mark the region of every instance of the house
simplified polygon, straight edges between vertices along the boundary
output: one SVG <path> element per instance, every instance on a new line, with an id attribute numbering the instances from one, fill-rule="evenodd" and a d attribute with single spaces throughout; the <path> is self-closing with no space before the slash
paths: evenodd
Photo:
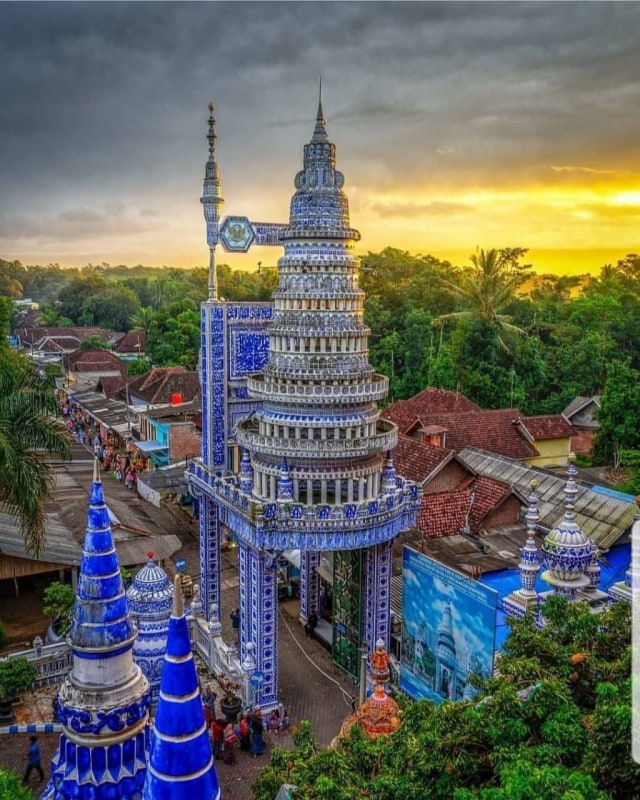
<path id="1" fill-rule="evenodd" d="M 141 330 L 132 330 L 125 334 L 115 342 L 112 348 L 113 352 L 121 358 L 128 360 L 145 356 L 146 342 L 146 333 Z"/>
<path id="2" fill-rule="evenodd" d="M 128 383 L 129 398 L 134 405 L 140 405 L 153 406 L 174 404 L 199 400 L 200 396 L 200 379 L 198 371 L 189 371 L 182 367 L 157 367 L 152 369 L 146 374 L 134 377 Z"/>
<path id="3" fill-rule="evenodd" d="M 196 423 L 195 417 L 200 411 L 199 400 L 189 403 L 180 403 L 168 408 L 160 408 L 140 413 L 138 430 L 141 438 L 132 442 L 145 456 L 149 456 L 154 465 L 164 466 L 192 458 L 200 453 L 202 444 L 201 433 Z"/>
<path id="4" fill-rule="evenodd" d="M 67 380 L 79 386 L 94 387 L 100 378 L 106 376 L 121 377 L 125 375 L 127 370 L 126 363 L 108 350 L 98 349 L 94 350 L 76 350 L 65 358 Z"/>
<path id="5" fill-rule="evenodd" d="M 382 417 L 397 424 L 401 433 L 417 441 L 458 452 L 466 447 L 475 447 L 539 466 L 565 465 L 570 451 L 572 428 L 562 415 L 525 416 L 517 409 L 483 410 L 458 393 L 428 389 L 408 400 L 393 404 L 383 411 Z"/>
<path id="6" fill-rule="evenodd" d="M 537 465 L 546 467 L 566 465 L 571 448 L 573 429 L 571 425 L 563 415 L 538 415 L 540 416 L 522 417 L 518 418 L 514 423 L 521 433 L 539 453 L 535 456 L 526 460 L 532 467 Z"/>
<path id="7" fill-rule="evenodd" d="M 19 346 L 27 350 L 32 354 L 57 352 L 61 354 L 70 353 L 78 349 L 81 344 L 92 336 L 98 336 L 103 343 L 110 346 L 118 340 L 122 335 L 111 330 L 95 327 L 29 327 L 22 325 L 14 330 L 13 335 L 17 338 Z"/>
<path id="8" fill-rule="evenodd" d="M 581 455 L 589 455 L 592 451 L 595 438 L 600 426 L 596 416 L 601 406 L 601 399 L 599 395 L 589 397 L 578 396 L 563 410 L 562 415 L 566 418 L 573 428 L 571 443 L 571 448 L 574 453 Z"/>

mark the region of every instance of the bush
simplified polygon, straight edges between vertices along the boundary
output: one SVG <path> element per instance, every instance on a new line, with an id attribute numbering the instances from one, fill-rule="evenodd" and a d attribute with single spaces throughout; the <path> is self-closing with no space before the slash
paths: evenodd
<path id="1" fill-rule="evenodd" d="M 13 772 L 0 767 L 0 800 L 33 800 L 33 794 L 29 789 L 21 785 L 21 777 Z"/>
<path id="2" fill-rule="evenodd" d="M 25 658 L 10 658 L 0 663 L 0 696 L 12 695 L 29 688 L 34 682 L 37 676 L 37 672 L 35 666 Z"/>
<path id="3" fill-rule="evenodd" d="M 73 609 L 75 601 L 75 593 L 71 585 L 61 583 L 56 581 L 49 585 L 44 592 L 44 602 L 43 611 L 45 615 L 51 617 L 54 630 L 57 634 L 62 636 L 66 634 L 70 627 Z"/>

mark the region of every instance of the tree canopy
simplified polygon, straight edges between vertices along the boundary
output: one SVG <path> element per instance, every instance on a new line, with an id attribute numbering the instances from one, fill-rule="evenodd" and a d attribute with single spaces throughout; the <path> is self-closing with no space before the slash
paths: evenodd
<path id="1" fill-rule="evenodd" d="M 401 728 L 389 736 L 371 741 L 355 726 L 336 749 L 320 749 L 305 721 L 294 736 L 295 751 L 274 749 L 270 764 L 252 786 L 255 800 L 271 800 L 284 782 L 298 786 L 296 797 L 312 800 L 422 800 L 426 797 L 436 800 L 515 800 L 627 800 L 640 794 L 640 767 L 631 760 L 631 613 L 628 604 L 618 603 L 600 615 L 592 615 L 587 605 L 569 605 L 565 599 L 550 598 L 545 605 L 546 627 L 538 631 L 532 616 L 514 622 L 498 667 L 499 675 L 481 683 L 481 693 L 472 701 L 438 705 L 426 700 L 411 703 L 398 697 L 403 709 Z"/>

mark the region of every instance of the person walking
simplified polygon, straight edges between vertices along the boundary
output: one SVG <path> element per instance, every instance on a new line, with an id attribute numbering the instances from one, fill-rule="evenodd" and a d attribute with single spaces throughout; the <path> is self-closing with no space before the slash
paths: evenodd
<path id="1" fill-rule="evenodd" d="M 263 736 L 264 732 L 264 727 L 262 719 L 262 714 L 260 709 L 255 709 L 250 726 L 252 737 L 252 754 L 254 758 L 264 753 L 265 747 Z"/>
<path id="2" fill-rule="evenodd" d="M 239 725 L 240 751 L 249 752 L 251 748 L 251 743 L 250 728 L 248 714 L 242 713 Z"/>
<path id="3" fill-rule="evenodd" d="M 304 627 L 305 635 L 309 638 L 314 638 L 314 632 L 318 624 L 318 618 L 315 609 L 312 610 Z"/>
<path id="4" fill-rule="evenodd" d="M 215 719 L 212 725 L 212 729 L 213 755 L 214 759 L 218 759 L 221 757 L 224 734 L 224 730 L 226 725 L 226 718 L 224 719 Z"/>
<path id="5" fill-rule="evenodd" d="M 239 642 L 240 614 L 240 608 L 236 608 L 231 612 L 230 616 L 232 624 L 232 628 L 236 639 L 236 644 L 240 643 Z"/>
<path id="6" fill-rule="evenodd" d="M 222 758 L 224 763 L 230 765 L 235 763 L 235 742 L 239 739 L 233 727 L 232 723 L 228 723 L 224 730 L 223 737 Z"/>
<path id="7" fill-rule="evenodd" d="M 40 781 L 44 781 L 44 773 L 41 764 L 41 755 L 38 741 L 38 737 L 34 735 L 30 737 L 30 743 L 27 754 L 27 767 L 21 783 L 26 784 L 31 773 L 34 769 L 39 773 Z"/>

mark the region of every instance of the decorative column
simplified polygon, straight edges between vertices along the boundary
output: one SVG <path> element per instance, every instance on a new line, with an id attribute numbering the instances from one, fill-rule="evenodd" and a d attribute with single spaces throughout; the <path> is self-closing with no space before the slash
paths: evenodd
<path id="1" fill-rule="evenodd" d="M 320 552 L 314 551 L 304 551 L 300 553 L 300 583 L 299 585 L 300 603 L 299 619 L 305 624 L 312 610 L 319 612 L 319 576 L 317 570 L 320 563 Z"/>
<path id="2" fill-rule="evenodd" d="M 211 498 L 203 494 L 198 498 L 200 506 L 199 529 L 199 553 L 201 577 L 201 598 L 205 617 L 209 623 L 209 628 L 212 634 L 218 635 L 222 632 L 220 603 L 221 561 L 221 530 L 218 506 Z"/>
<path id="3" fill-rule="evenodd" d="M 392 542 L 386 542 L 366 549 L 365 553 L 364 600 L 364 629 L 363 633 L 368 652 L 372 654 L 380 641 L 384 644 L 384 648 L 388 651 L 390 642 L 390 615 L 391 593 L 392 559 Z"/>
<path id="4" fill-rule="evenodd" d="M 278 632 L 277 560 L 275 555 L 265 551 L 258 551 L 251 547 L 247 549 L 247 572 L 241 582 L 248 584 L 250 605 L 248 609 L 250 621 L 249 629 L 252 640 L 256 646 L 255 655 L 257 669 L 264 674 L 264 681 L 259 701 L 260 705 L 270 706 L 277 703 L 277 672 L 278 658 L 277 654 Z M 245 644 L 241 656 L 243 660 L 249 655 Z"/>

